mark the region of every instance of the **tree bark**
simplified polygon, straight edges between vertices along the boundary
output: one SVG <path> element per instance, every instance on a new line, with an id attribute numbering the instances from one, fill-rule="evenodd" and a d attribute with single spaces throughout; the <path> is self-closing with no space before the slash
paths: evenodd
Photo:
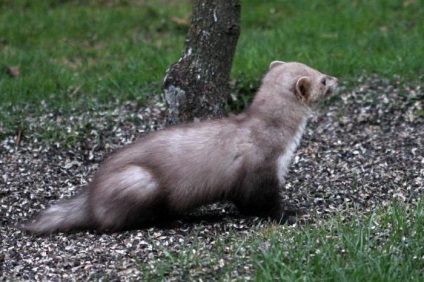
<path id="1" fill-rule="evenodd" d="M 168 125 L 184 122 L 214 118 L 225 116 L 227 111 L 227 102 L 230 90 L 229 84 L 231 67 L 240 31 L 240 0 L 194 0 L 191 24 L 185 43 L 184 51 L 179 61 L 171 65 L 167 72 L 163 82 L 163 95 L 168 108 L 167 119 Z"/>

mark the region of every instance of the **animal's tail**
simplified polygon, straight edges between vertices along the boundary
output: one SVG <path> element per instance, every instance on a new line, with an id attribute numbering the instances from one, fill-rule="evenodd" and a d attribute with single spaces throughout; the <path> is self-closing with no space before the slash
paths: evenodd
<path id="1" fill-rule="evenodd" d="M 86 191 L 75 197 L 58 203 L 50 207 L 44 211 L 33 221 L 27 222 L 18 226 L 22 230 L 37 234 L 47 234 L 59 231 L 67 231 L 88 228 L 90 225 L 90 217 L 88 209 L 88 194 Z"/>

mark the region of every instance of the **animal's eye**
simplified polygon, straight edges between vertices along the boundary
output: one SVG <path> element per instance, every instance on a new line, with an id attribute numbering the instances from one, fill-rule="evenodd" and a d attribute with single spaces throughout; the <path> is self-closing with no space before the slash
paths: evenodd
<path id="1" fill-rule="evenodd" d="M 325 85 L 326 85 L 326 79 L 324 77 L 321 81 L 322 84 Z"/>

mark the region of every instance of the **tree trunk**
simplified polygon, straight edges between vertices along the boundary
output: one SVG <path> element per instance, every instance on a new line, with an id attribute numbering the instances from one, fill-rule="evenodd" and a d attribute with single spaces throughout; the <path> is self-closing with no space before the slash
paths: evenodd
<path id="1" fill-rule="evenodd" d="M 230 90 L 229 84 L 231 67 L 240 31 L 240 0 L 194 0 L 191 24 L 186 40 L 183 55 L 177 63 L 172 64 L 168 70 L 163 83 L 163 95 L 168 107 L 167 120 L 168 125 L 197 120 L 221 117 L 226 114 L 227 101 Z"/>

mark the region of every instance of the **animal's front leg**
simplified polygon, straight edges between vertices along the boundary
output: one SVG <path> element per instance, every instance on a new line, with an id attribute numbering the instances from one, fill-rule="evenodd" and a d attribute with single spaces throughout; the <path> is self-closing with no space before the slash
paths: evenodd
<path id="1" fill-rule="evenodd" d="M 278 186 L 278 181 L 274 179 L 266 179 L 258 181 L 258 180 L 251 181 L 243 187 L 243 193 L 239 193 L 237 197 L 233 201 L 241 213 L 245 215 L 257 216 L 266 218 L 270 218 L 278 222 L 285 222 L 285 214 L 283 205 Z"/>

